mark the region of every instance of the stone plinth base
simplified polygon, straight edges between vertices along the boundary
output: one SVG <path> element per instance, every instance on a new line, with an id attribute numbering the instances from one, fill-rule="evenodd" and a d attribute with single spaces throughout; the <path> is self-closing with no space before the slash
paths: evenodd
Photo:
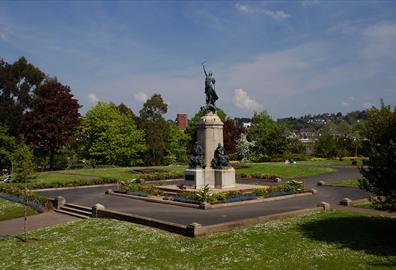
<path id="1" fill-rule="evenodd" d="M 223 144 L 223 124 L 221 120 L 216 113 L 211 112 L 201 117 L 197 127 L 198 127 L 197 132 L 197 140 L 199 144 L 203 147 L 204 153 L 204 160 L 206 165 L 206 169 L 209 169 L 212 160 L 214 156 L 214 152 L 218 145 L 219 144 Z"/>
<path id="2" fill-rule="evenodd" d="M 235 169 L 231 167 L 224 169 L 215 169 L 214 171 L 215 181 L 214 186 L 216 189 L 220 189 L 233 187 L 236 185 L 235 178 Z"/>
<path id="3" fill-rule="evenodd" d="M 215 185 L 215 170 L 209 167 L 210 168 L 205 168 L 204 177 L 205 177 L 204 181 L 205 185 L 209 185 L 210 188 L 213 189 Z"/>
<path id="4" fill-rule="evenodd" d="M 219 189 L 235 187 L 236 186 L 235 175 L 235 169 L 231 167 L 223 169 L 204 168 L 206 169 L 199 168 L 193 169 L 189 168 L 185 170 L 184 178 L 187 186 L 190 186 L 195 189 L 199 189 L 207 185 L 212 189 L 214 188 Z"/>
<path id="5" fill-rule="evenodd" d="M 204 169 L 200 168 L 197 168 L 193 169 L 189 168 L 185 170 L 184 178 L 188 186 L 192 186 L 193 188 L 198 189 L 202 188 L 205 184 L 204 182 L 205 176 Z"/>

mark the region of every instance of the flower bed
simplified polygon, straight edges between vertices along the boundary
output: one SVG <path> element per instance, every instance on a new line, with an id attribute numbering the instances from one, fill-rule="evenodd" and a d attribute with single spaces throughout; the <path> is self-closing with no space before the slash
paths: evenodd
<path id="1" fill-rule="evenodd" d="M 50 202 L 49 202 L 48 198 L 39 195 L 31 192 L 32 191 L 25 192 L 25 190 L 19 188 L 13 187 L 0 187 L 0 197 L 9 200 L 25 204 L 32 207 L 33 208 L 40 212 L 43 212 L 45 208 L 50 208 L 51 206 Z"/>
<path id="2" fill-rule="evenodd" d="M 242 173 L 238 173 L 237 176 L 238 178 L 255 179 L 269 180 L 273 180 L 277 178 L 279 178 L 279 176 L 271 175 L 262 175 L 254 174 Z"/>
<path id="3" fill-rule="evenodd" d="M 148 197 L 149 194 L 147 192 L 141 191 L 136 191 L 134 192 L 127 192 L 128 194 L 136 196 L 144 197 Z"/>
<path id="4" fill-rule="evenodd" d="M 34 209 L 38 212 L 42 213 L 45 209 L 42 205 L 35 201 L 28 200 L 23 198 L 10 195 L 2 193 L 0 193 L 0 198 L 1 198 L 18 203 L 26 205 Z"/>
<path id="5" fill-rule="evenodd" d="M 122 181 L 120 182 L 119 191 L 138 196 L 143 196 L 147 197 L 149 195 L 158 196 L 162 196 L 163 192 L 157 188 L 151 185 L 146 185 L 138 183 L 138 179 L 131 179 L 133 180 Z"/>
<path id="6" fill-rule="evenodd" d="M 266 188 L 262 188 L 256 189 L 252 192 L 234 191 L 215 193 L 211 193 L 208 186 L 203 187 L 201 190 L 195 191 L 185 191 L 184 189 L 180 189 L 176 194 L 168 194 L 163 197 L 164 192 L 153 186 L 137 183 L 137 180 L 122 181 L 121 183 L 119 192 L 142 197 L 154 196 L 158 197 L 163 196 L 161 199 L 167 201 L 172 201 L 185 203 L 198 204 L 205 202 L 212 204 L 230 203 L 257 199 L 262 198 L 282 196 L 294 194 L 303 192 L 303 183 L 293 180 L 281 185 L 273 186 Z"/>

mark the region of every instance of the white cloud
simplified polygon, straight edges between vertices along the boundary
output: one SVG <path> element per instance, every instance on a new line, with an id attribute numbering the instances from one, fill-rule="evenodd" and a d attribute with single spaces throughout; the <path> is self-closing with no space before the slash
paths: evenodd
<path id="1" fill-rule="evenodd" d="M 374 106 L 376 106 L 372 103 L 370 102 L 366 102 L 361 105 L 365 108 L 368 109 L 369 109 L 373 107 Z"/>
<path id="2" fill-rule="evenodd" d="M 184 112 L 190 115 L 196 113 L 205 102 L 205 98 L 203 82 L 204 78 L 202 74 L 202 70 L 199 66 L 194 68 L 194 72 L 190 73 L 181 71 L 177 74 L 169 73 L 133 74 L 120 79 L 110 81 L 104 84 L 93 85 L 92 87 L 96 92 L 100 94 L 102 100 L 111 101 L 115 103 L 123 103 L 129 106 L 132 110 L 137 112 L 150 95 L 154 93 L 159 93 L 163 97 L 164 102 L 168 104 L 168 110 L 167 117 L 174 119 L 177 113 Z M 220 107 L 223 108 L 221 104 L 224 99 L 225 88 L 221 87 L 217 92 L 220 97 Z M 141 89 L 155 89 L 152 91 L 141 91 Z M 127 91 L 124 89 L 131 89 L 131 91 Z"/>
<path id="3" fill-rule="evenodd" d="M 237 3 L 235 4 L 235 8 L 242 12 L 251 13 L 255 12 L 247 5 L 245 5 Z"/>
<path id="4" fill-rule="evenodd" d="M 92 103 L 96 104 L 99 100 L 99 99 L 94 93 L 90 93 L 88 96 L 89 101 Z"/>
<path id="5" fill-rule="evenodd" d="M 301 4 L 303 7 L 307 7 L 316 5 L 320 4 L 319 0 L 303 0 L 302 2 L 301 0 Z"/>
<path id="6" fill-rule="evenodd" d="M 391 59 L 396 57 L 395 53 L 396 49 L 396 22 L 386 21 L 380 21 L 371 25 L 367 25 L 365 21 L 359 20 L 345 20 L 347 21 L 342 21 L 329 28 L 329 32 L 336 32 L 353 37 L 359 45 L 358 47 L 360 55 L 373 60 L 383 58 L 387 58 Z"/>
<path id="7" fill-rule="evenodd" d="M 342 101 L 341 103 L 344 107 L 348 107 L 352 106 L 352 105 L 355 100 L 356 99 L 352 96 L 348 97 L 347 99 Z"/>
<path id="8" fill-rule="evenodd" d="M 235 8 L 241 12 L 245 13 L 256 14 L 263 14 L 272 18 L 276 20 L 280 20 L 288 18 L 292 16 L 281 10 L 275 11 L 268 9 L 257 8 L 253 8 L 247 5 L 243 4 L 236 3 L 235 6 Z"/>
<path id="9" fill-rule="evenodd" d="M 7 35 L 9 30 L 8 29 L 5 25 L 1 24 L 0 25 L 0 40 L 7 41 Z"/>
<path id="10" fill-rule="evenodd" d="M 210 29 L 216 30 L 229 35 L 235 35 L 235 31 L 234 30 L 236 22 L 232 20 L 217 15 L 210 12 L 206 10 L 197 9 L 190 13 L 188 15 L 193 22 L 199 25 L 201 25 Z"/>
<path id="11" fill-rule="evenodd" d="M 268 9 L 266 9 L 262 11 L 264 14 L 277 20 L 285 19 L 291 17 L 291 15 L 281 10 L 277 11 L 272 11 Z"/>
<path id="12" fill-rule="evenodd" d="M 239 108 L 248 111 L 258 111 L 262 109 L 262 106 L 254 100 L 248 96 L 247 92 L 244 90 L 239 88 L 234 90 L 234 98 L 233 96 L 234 105 Z"/>
<path id="13" fill-rule="evenodd" d="M 358 20 L 344 20 L 346 21 L 342 21 L 338 22 L 330 27 L 328 30 L 331 32 L 335 32 L 336 34 L 340 33 L 346 35 L 350 35 L 359 34 L 362 30 L 364 27 L 364 21 Z"/>
<path id="14" fill-rule="evenodd" d="M 305 113 L 361 109 L 364 103 L 371 101 L 379 96 L 390 96 L 389 100 L 394 100 L 391 95 L 380 94 L 386 89 L 394 89 L 396 81 L 391 71 L 393 64 L 386 61 L 379 61 L 363 57 L 358 53 L 354 54 L 349 50 L 340 50 L 339 46 L 329 41 L 324 41 L 317 43 L 306 43 L 293 48 L 258 55 L 250 61 L 235 63 L 226 67 L 212 66 L 216 80 L 216 91 L 220 98 L 216 105 L 224 109 L 228 115 L 239 116 L 251 116 L 250 112 L 262 107 L 268 110 L 271 115 L 278 116 L 288 114 L 294 115 Z M 203 82 L 204 78 L 200 67 L 194 66 L 186 72 L 171 73 L 135 74 L 104 84 L 92 86 L 91 90 L 100 95 L 101 99 L 117 102 L 124 102 L 136 111 L 152 92 L 138 92 L 142 89 L 155 89 L 155 93 L 160 93 L 169 107 L 168 115 L 172 119 L 178 112 L 186 112 L 190 115 L 194 114 L 205 101 Z M 133 93 L 141 94 L 132 94 L 124 89 L 131 89 Z M 249 89 L 247 94 L 244 89 Z"/>
<path id="15" fill-rule="evenodd" d="M 320 44 L 307 44 L 293 49 L 271 53 L 258 55 L 253 61 L 234 65 L 231 70 L 227 73 L 225 80 L 230 87 L 239 87 L 254 92 L 256 96 L 269 95 L 283 96 L 319 89 L 323 84 L 322 78 L 315 76 L 307 76 L 307 73 L 323 65 L 327 60 L 324 56 L 326 48 Z"/>
<path id="16" fill-rule="evenodd" d="M 135 100 L 136 100 L 140 102 L 144 102 L 148 99 L 148 95 L 146 93 L 142 92 L 138 92 L 134 94 L 134 96 Z"/>
<path id="17" fill-rule="evenodd" d="M 396 49 L 396 23 L 387 21 L 383 21 L 376 24 L 370 26 L 365 29 L 362 33 L 362 35 L 366 44 L 365 51 L 364 51 L 367 56 L 372 57 L 384 56 L 385 57 L 394 57 Z"/>

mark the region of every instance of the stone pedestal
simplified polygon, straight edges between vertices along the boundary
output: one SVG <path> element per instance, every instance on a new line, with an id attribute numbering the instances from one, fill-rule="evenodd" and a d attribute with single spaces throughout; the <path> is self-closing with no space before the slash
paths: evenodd
<path id="1" fill-rule="evenodd" d="M 216 113 L 209 112 L 209 113 L 203 116 L 198 123 L 197 138 L 198 143 L 202 146 L 204 154 L 204 160 L 206 165 L 206 169 L 199 168 L 193 169 L 189 168 L 185 170 L 185 180 L 188 185 L 193 187 L 199 189 L 206 185 L 213 189 L 214 188 L 220 188 L 235 187 L 235 170 L 231 167 L 224 169 L 215 169 L 211 168 L 211 162 L 214 156 L 215 150 L 219 144 L 223 145 L 223 123 Z"/>
<path id="2" fill-rule="evenodd" d="M 231 167 L 224 169 L 216 169 L 214 173 L 215 175 L 215 185 L 214 185 L 216 189 L 219 189 L 233 187 L 235 186 L 235 169 Z"/>
<path id="3" fill-rule="evenodd" d="M 197 189 L 198 189 L 202 188 L 205 184 L 204 180 L 205 178 L 205 173 L 204 169 L 200 168 L 191 169 L 189 168 L 185 170 L 185 174 L 184 178 L 188 186 L 191 186 Z"/>
<path id="4" fill-rule="evenodd" d="M 201 118 L 198 124 L 197 137 L 198 143 L 203 147 L 204 153 L 204 158 L 207 168 L 210 167 L 214 154 L 214 152 L 219 143 L 223 144 L 223 124 L 221 120 L 217 114 L 210 112 Z"/>
<path id="5" fill-rule="evenodd" d="M 197 189 L 199 189 L 207 185 L 211 188 L 219 189 L 233 187 L 235 186 L 235 169 L 231 167 L 224 169 L 214 169 L 209 167 L 204 169 L 200 168 L 194 169 L 186 169 L 184 177 L 187 185 Z"/>
<path id="6" fill-rule="evenodd" d="M 214 188 L 215 186 L 215 170 L 209 166 L 205 168 L 205 185 L 209 185 L 210 188 Z"/>

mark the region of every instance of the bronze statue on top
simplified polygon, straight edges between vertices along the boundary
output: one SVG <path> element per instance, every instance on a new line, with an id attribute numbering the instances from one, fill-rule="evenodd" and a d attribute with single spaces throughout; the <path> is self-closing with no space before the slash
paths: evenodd
<path id="1" fill-rule="evenodd" d="M 205 107 L 201 107 L 201 110 L 205 112 L 206 113 L 212 111 L 210 112 L 215 112 L 217 108 L 216 107 L 215 103 L 218 99 L 218 96 L 215 90 L 215 77 L 214 79 L 213 74 L 211 71 L 207 72 L 205 68 L 204 61 L 202 64 L 204 73 L 205 75 L 205 87 L 206 101 L 206 105 Z"/>

